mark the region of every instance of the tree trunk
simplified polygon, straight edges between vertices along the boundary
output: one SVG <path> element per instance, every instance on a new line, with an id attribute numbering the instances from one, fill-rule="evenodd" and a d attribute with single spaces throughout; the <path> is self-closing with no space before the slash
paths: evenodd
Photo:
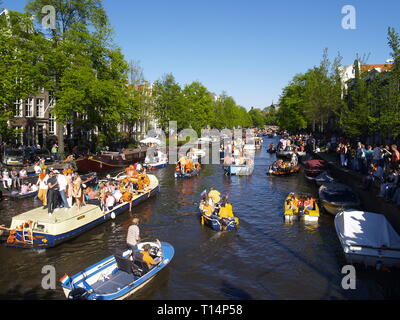
<path id="1" fill-rule="evenodd" d="M 60 159 L 63 160 L 65 157 L 64 152 L 65 154 L 64 139 L 64 134 L 63 136 L 64 127 L 62 124 L 58 123 L 56 125 L 57 131 L 56 129 L 56 134 L 58 141 L 58 151 Z"/>

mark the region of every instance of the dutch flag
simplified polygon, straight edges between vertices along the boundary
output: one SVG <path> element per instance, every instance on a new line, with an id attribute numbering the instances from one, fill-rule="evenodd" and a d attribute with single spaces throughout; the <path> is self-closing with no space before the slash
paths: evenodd
<path id="1" fill-rule="evenodd" d="M 60 279 L 59 281 L 64 285 L 66 286 L 68 285 L 70 281 L 70 277 L 66 274 L 64 274 Z"/>

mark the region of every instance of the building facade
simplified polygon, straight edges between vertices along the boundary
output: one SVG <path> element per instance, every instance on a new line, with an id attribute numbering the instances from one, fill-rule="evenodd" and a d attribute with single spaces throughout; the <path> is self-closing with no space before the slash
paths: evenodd
<path id="1" fill-rule="evenodd" d="M 32 96 L 25 100 L 20 99 L 14 102 L 14 117 L 9 122 L 10 126 L 18 131 L 17 137 L 14 144 L 28 145 L 27 146 L 39 145 L 44 147 L 53 140 L 57 140 L 55 136 L 57 131 L 57 125 L 52 110 L 54 106 L 54 98 L 51 92 L 43 89 L 37 94 Z"/>

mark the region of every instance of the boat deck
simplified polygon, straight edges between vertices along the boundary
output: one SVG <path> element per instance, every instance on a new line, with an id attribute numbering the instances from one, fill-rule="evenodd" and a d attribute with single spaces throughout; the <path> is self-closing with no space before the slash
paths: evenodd
<path id="1" fill-rule="evenodd" d="M 138 277 L 133 275 L 134 274 L 129 274 L 123 271 L 118 271 L 114 274 L 109 275 L 109 280 L 103 281 L 98 281 L 92 285 L 91 286 L 96 293 L 99 294 L 108 294 L 116 292 L 122 288 L 132 283 L 136 280 L 138 279 Z"/>
<path id="2" fill-rule="evenodd" d="M 99 206 L 95 205 L 87 204 L 81 207 L 79 211 L 77 206 L 73 206 L 72 208 L 68 209 L 61 208 L 59 209 L 55 209 L 51 217 L 48 214 L 48 210 L 41 207 L 37 208 L 21 214 L 14 217 L 14 219 L 22 221 L 26 221 L 31 220 L 40 223 L 57 223 L 61 222 L 78 217 L 87 213 L 94 210 L 99 210 Z"/>

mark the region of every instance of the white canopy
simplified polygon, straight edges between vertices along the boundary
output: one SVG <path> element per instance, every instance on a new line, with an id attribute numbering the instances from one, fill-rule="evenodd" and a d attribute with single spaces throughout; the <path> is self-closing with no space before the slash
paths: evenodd
<path id="1" fill-rule="evenodd" d="M 149 143 L 161 145 L 161 141 L 158 139 L 152 137 L 148 137 L 148 138 L 141 140 L 140 143 L 149 144 Z"/>
<path id="2" fill-rule="evenodd" d="M 342 239 L 348 245 L 369 247 L 376 248 L 380 248 L 384 247 L 394 249 L 400 249 L 400 235 L 396 232 L 383 214 L 379 214 L 361 211 L 349 211 L 340 212 L 337 216 L 336 214 L 335 220 L 339 235 Z"/>

